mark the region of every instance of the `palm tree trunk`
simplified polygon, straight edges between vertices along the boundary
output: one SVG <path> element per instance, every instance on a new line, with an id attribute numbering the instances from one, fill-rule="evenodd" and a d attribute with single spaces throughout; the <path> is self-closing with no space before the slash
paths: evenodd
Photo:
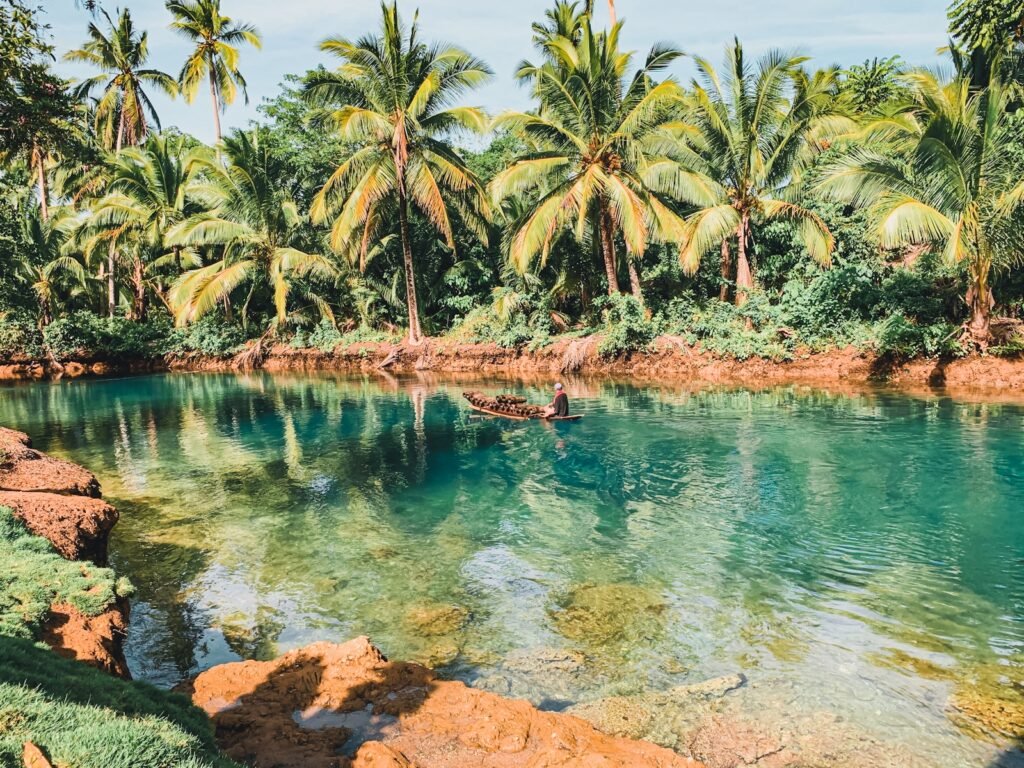
<path id="1" fill-rule="evenodd" d="M 419 317 L 416 291 L 414 266 L 408 220 L 408 204 L 404 188 L 399 184 L 399 212 L 400 232 L 403 250 L 403 255 L 406 283 L 406 291 L 409 326 L 409 344 L 419 344 L 422 340 L 422 334 Z"/>
<path id="2" fill-rule="evenodd" d="M 115 275 L 116 249 L 116 241 L 112 239 L 108 248 L 107 277 L 107 285 L 108 317 L 114 318 L 116 311 L 117 293 Z M 119 116 L 119 121 L 115 152 L 119 154 L 123 145 L 125 129 L 125 115 L 122 107 Z"/>
<path id="3" fill-rule="evenodd" d="M 721 245 L 721 272 L 720 301 L 728 302 L 731 278 L 731 257 L 730 244 L 728 238 L 723 238 Z"/>
<path id="4" fill-rule="evenodd" d="M 602 201 L 600 205 L 600 218 L 599 231 L 602 253 L 604 260 L 608 284 L 608 295 L 614 295 L 620 292 L 615 262 L 614 239 L 614 228 L 610 212 L 606 203 Z"/>
<path id="5" fill-rule="evenodd" d="M 38 178 L 38 191 L 40 202 L 40 211 L 41 217 L 44 222 L 48 221 L 49 217 L 48 198 L 48 192 L 44 164 L 44 154 L 38 146 L 34 146 L 33 152 L 36 162 Z"/>
<path id="6" fill-rule="evenodd" d="M 210 62 L 209 73 L 209 81 L 211 97 L 213 107 L 213 111 L 215 132 L 215 144 L 219 145 L 221 138 L 221 125 L 219 113 L 219 101 L 213 64 L 214 63 Z"/>
<path id="7" fill-rule="evenodd" d="M 991 337 L 991 313 L 995 305 L 995 301 L 989 282 L 989 270 L 983 265 L 971 264 L 971 282 L 966 297 L 970 312 L 968 331 L 972 341 L 982 350 L 986 349 Z"/>
<path id="8" fill-rule="evenodd" d="M 636 262 L 632 259 L 627 259 L 628 263 L 628 267 L 631 289 L 633 295 L 641 305 L 644 305 L 644 300 L 640 278 Z"/>
<path id="9" fill-rule="evenodd" d="M 608 0 L 609 11 L 610 15 L 610 23 L 613 28 L 616 24 L 616 11 L 615 7 L 614 0 Z"/>
<path id="10" fill-rule="evenodd" d="M 107 274 L 107 285 L 108 317 L 114 318 L 116 310 L 116 306 L 117 294 L 115 276 L 116 246 L 116 242 L 112 239 L 108 247 Z"/>
<path id="11" fill-rule="evenodd" d="M 132 311 L 132 320 L 139 322 L 145 322 L 147 310 L 146 303 L 145 286 L 142 261 L 139 259 L 135 259 L 133 267 L 133 285 L 134 291 Z"/>
<path id="12" fill-rule="evenodd" d="M 749 227 L 749 213 L 744 211 L 741 216 L 741 222 L 737 230 L 738 245 L 737 254 L 736 295 L 735 303 L 737 307 L 742 306 L 747 302 L 749 295 L 753 288 L 753 280 L 752 273 L 747 255 L 747 250 Z"/>

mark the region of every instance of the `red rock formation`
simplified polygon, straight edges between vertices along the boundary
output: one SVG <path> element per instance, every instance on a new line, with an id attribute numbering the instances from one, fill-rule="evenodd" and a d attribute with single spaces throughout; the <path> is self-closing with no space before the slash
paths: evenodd
<path id="1" fill-rule="evenodd" d="M 454 682 L 437 680 L 429 669 L 413 664 L 389 661 L 364 637 L 340 645 L 321 643 L 287 654 L 272 662 L 246 662 L 221 665 L 201 674 L 192 685 L 192 700 L 212 716 L 220 745 L 229 756 L 259 768 L 407 768 L 643 768 L 698 768 L 700 764 L 655 745 L 604 735 L 584 721 L 568 715 L 539 711 L 527 702 L 510 700 Z"/>
<path id="2" fill-rule="evenodd" d="M 89 560 L 99 565 L 105 565 L 107 561 L 107 543 L 110 532 L 118 519 L 117 510 L 101 499 L 79 496 L 68 496 L 50 493 L 0 491 L 0 505 L 12 509 L 16 517 L 22 521 L 31 533 L 49 539 L 61 556 L 71 560 Z"/>
<path id="3" fill-rule="evenodd" d="M 45 492 L 98 498 L 100 494 L 99 485 L 94 475 L 76 464 L 53 458 L 32 449 L 29 437 L 23 433 L 0 427 L 0 491 L 33 492 Z"/>

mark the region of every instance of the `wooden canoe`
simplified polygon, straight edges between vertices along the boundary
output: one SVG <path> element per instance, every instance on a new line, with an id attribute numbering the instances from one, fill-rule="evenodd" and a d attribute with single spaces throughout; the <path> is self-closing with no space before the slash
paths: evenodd
<path id="1" fill-rule="evenodd" d="M 469 402 L 470 409 L 492 416 L 510 419 L 519 421 L 542 420 L 551 422 L 566 421 L 577 421 L 583 418 L 581 414 L 564 417 L 548 417 L 546 418 L 541 415 L 533 416 L 523 416 L 495 411 Z"/>

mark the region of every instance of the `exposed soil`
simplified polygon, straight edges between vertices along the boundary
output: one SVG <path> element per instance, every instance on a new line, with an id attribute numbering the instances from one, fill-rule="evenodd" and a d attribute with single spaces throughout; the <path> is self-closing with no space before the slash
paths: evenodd
<path id="1" fill-rule="evenodd" d="M 127 600 L 119 600 L 116 606 L 97 616 L 85 616 L 71 605 L 59 604 L 52 605 L 40 638 L 59 655 L 80 661 L 105 671 L 113 675 L 127 679 L 131 677 L 122 649 L 123 643 L 128 629 L 129 607 Z"/>
<path id="2" fill-rule="evenodd" d="M 0 491 L 0 506 L 8 506 L 33 534 L 48 539 L 62 556 L 71 560 L 89 560 L 99 565 L 107 565 L 107 544 L 109 533 L 118 519 L 117 510 L 101 499 L 41 492 L 22 492 Z"/>
<path id="3" fill-rule="evenodd" d="M 604 359 L 598 352 L 600 337 L 592 336 L 579 339 L 560 339 L 540 350 L 505 349 L 493 344 L 462 344 L 444 340 L 430 340 L 418 346 L 371 343 L 355 344 L 328 352 L 315 349 L 294 349 L 284 344 L 266 348 L 261 367 L 269 371 L 338 370 L 347 371 L 385 370 L 396 373 L 419 371 L 562 375 L 573 374 L 627 376 L 632 379 L 667 381 L 682 380 L 712 384 L 775 385 L 792 383 L 820 385 L 888 382 L 904 387 L 943 387 L 955 390 L 1014 392 L 1024 391 L 1024 359 L 1006 359 L 988 356 L 975 356 L 954 360 L 924 359 L 896 361 L 853 348 L 802 354 L 794 360 L 777 362 L 756 357 L 745 360 L 717 356 L 676 336 L 659 336 L 649 351 Z M 244 367 L 253 357 L 242 355 L 234 359 L 207 358 L 194 356 L 157 361 L 69 362 L 58 367 L 44 362 L 23 362 L 0 366 L 0 380 L 8 380 L 168 370 L 195 371 L 226 371 Z"/>
<path id="4" fill-rule="evenodd" d="M 99 565 L 106 565 L 109 533 L 119 518 L 116 509 L 99 498 L 101 489 L 94 475 L 78 465 L 50 457 L 33 449 L 29 437 L 23 433 L 0 427 L 0 505 L 10 508 L 31 533 L 49 540 L 59 554 L 70 560 L 89 560 Z M 51 606 L 41 639 L 61 655 L 79 660 L 121 677 L 130 677 L 123 651 L 123 643 L 128 625 L 128 602 L 123 600 L 99 616 L 87 617 L 70 605 L 58 604 Z"/>
<path id="5" fill-rule="evenodd" d="M 406 765 L 427 768 L 684 768 L 699 768 L 699 763 L 652 744 L 608 736 L 576 717 L 537 710 L 527 702 L 508 699 L 455 682 L 437 680 L 429 669 L 415 664 L 388 661 L 365 637 L 340 645 L 320 643 L 267 662 L 243 662 L 218 666 L 200 675 L 191 685 L 192 700 L 213 718 L 220 747 L 233 758 L 258 768 L 392 768 Z"/>

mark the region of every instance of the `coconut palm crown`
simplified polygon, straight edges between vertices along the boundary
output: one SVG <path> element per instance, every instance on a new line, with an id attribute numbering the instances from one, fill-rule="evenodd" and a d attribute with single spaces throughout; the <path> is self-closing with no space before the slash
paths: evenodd
<path id="1" fill-rule="evenodd" d="M 221 303 L 228 306 L 233 292 L 244 284 L 250 287 L 242 311 L 243 324 L 247 323 L 249 302 L 257 289 L 269 289 L 275 311 L 272 327 L 278 327 L 288 319 L 289 298 L 300 278 L 310 276 L 331 281 L 337 277 L 337 268 L 329 257 L 300 250 L 302 218 L 295 204 L 281 188 L 282 162 L 274 157 L 256 132 L 236 132 L 223 140 L 223 154 L 219 156 L 208 150 L 200 150 L 192 159 L 193 170 L 207 179 L 192 192 L 208 209 L 176 224 L 166 233 L 166 245 L 173 248 L 215 249 L 221 257 L 210 264 L 184 272 L 171 289 L 169 299 L 177 324 L 185 325 L 198 319 Z M 306 296 L 323 317 L 334 320 L 330 307 L 319 295 L 304 290 Z"/>
<path id="2" fill-rule="evenodd" d="M 521 133 L 529 148 L 492 181 L 491 192 L 495 204 L 520 195 L 531 200 L 524 213 L 512 226 L 508 259 L 523 273 L 537 257 L 545 263 L 559 234 L 571 230 L 580 241 L 596 225 L 610 295 L 619 292 L 615 246 L 616 236 L 622 236 L 630 259 L 630 275 L 634 293 L 639 296 L 639 281 L 632 262 L 641 259 L 651 240 L 674 239 L 683 224 L 668 204 L 686 182 L 678 165 L 663 154 L 664 130 L 682 105 L 682 92 L 672 78 L 657 82 L 652 77 L 683 54 L 669 44 L 652 47 L 642 68 L 628 76 L 633 54 L 619 50 L 620 23 L 607 32 L 594 32 L 589 15 L 568 26 L 572 39 L 559 33 L 567 24 L 551 24 L 549 39 L 537 38 L 545 59 L 542 64 L 522 63 L 517 77 L 532 81 L 541 105 L 534 113 L 505 113 L 496 123 Z"/>
<path id="3" fill-rule="evenodd" d="M 221 13 L 220 0 L 167 0 L 166 7 L 175 18 L 170 28 L 196 45 L 186 60 L 179 75 L 180 88 L 187 102 L 192 103 L 204 80 L 208 81 L 213 110 L 216 142 L 221 140 L 220 112 L 236 100 L 239 89 L 248 104 L 247 84 L 239 68 L 239 45 L 245 43 L 259 49 L 262 45 L 261 37 L 254 26 L 237 22 Z"/>
<path id="4" fill-rule="evenodd" d="M 831 69 L 808 75 L 802 65 L 807 59 L 777 51 L 768 52 L 751 67 L 738 40 L 727 49 L 725 70 L 721 74 L 707 59 L 696 58 L 699 75 L 688 95 L 689 104 L 677 156 L 692 176 L 683 197 L 697 209 L 687 219 L 679 257 L 685 272 L 694 274 L 703 258 L 714 251 L 721 251 L 724 275 L 729 273 L 729 245 L 734 239 L 737 250 L 735 277 L 737 304 L 743 304 L 755 283 L 749 257 L 758 225 L 773 220 L 787 220 L 793 223 L 810 257 L 822 265 L 830 264 L 835 239 L 821 218 L 795 202 L 794 185 L 811 158 L 825 146 L 824 139 L 853 130 L 854 122 L 839 111 L 835 95 L 838 70 Z"/>
<path id="5" fill-rule="evenodd" d="M 367 252 L 392 217 L 397 218 L 403 254 L 410 343 L 418 343 L 422 338 L 409 219 L 410 205 L 417 209 L 453 249 L 452 212 L 482 239 L 486 240 L 487 199 L 481 184 L 459 155 L 444 140 L 453 130 L 483 131 L 488 120 L 479 108 L 455 105 L 462 95 L 485 82 L 492 75 L 485 63 L 457 47 L 421 41 L 416 17 L 407 28 L 401 21 L 396 4 L 383 4 L 381 32 L 355 40 L 332 38 L 324 41 L 320 48 L 343 61 L 337 71 L 326 73 L 306 87 L 308 99 L 321 104 L 345 104 L 331 113 L 330 121 L 354 150 L 337 168 L 314 199 L 311 212 L 314 222 L 331 222 L 331 245 L 354 261 L 365 263 Z"/>
<path id="6" fill-rule="evenodd" d="M 105 10 L 101 12 L 109 28 L 105 33 L 92 21 L 88 27 L 89 40 L 80 48 L 68 52 L 64 58 L 69 61 L 88 64 L 100 70 L 100 73 L 81 82 L 75 90 L 78 98 L 86 98 L 99 91 L 95 108 L 96 129 L 106 147 L 120 151 L 122 146 L 139 144 L 146 139 L 151 122 L 160 128 L 159 118 L 145 88 L 152 86 L 173 97 L 179 92 L 174 77 L 159 70 L 145 67 L 149 57 L 148 32 L 137 32 L 129 10 L 120 11 L 116 23 Z"/>

